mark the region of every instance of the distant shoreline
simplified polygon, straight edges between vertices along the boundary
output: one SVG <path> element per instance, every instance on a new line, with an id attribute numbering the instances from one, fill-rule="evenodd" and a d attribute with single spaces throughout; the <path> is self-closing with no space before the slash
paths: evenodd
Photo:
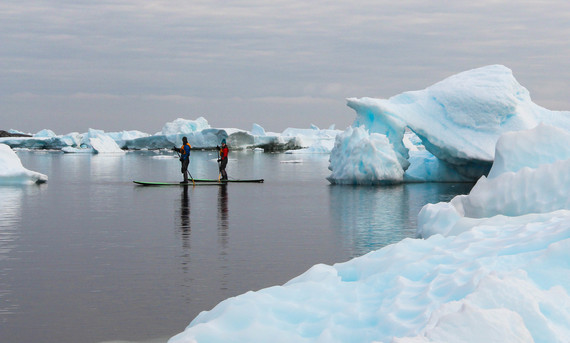
<path id="1" fill-rule="evenodd" d="M 12 133 L 2 130 L 0 130 L 0 137 L 33 137 L 30 135 L 22 134 Z"/>

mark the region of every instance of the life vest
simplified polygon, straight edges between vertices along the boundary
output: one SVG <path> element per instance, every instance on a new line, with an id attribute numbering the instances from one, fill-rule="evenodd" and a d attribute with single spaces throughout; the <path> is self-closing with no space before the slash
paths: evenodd
<path id="1" fill-rule="evenodd" d="M 191 145 L 189 143 L 185 143 L 187 144 L 182 145 L 180 149 L 181 157 L 184 158 L 185 158 L 189 157 L 190 153 Z M 186 151 L 185 147 L 188 146 L 188 150 Z"/>
<path id="2" fill-rule="evenodd" d="M 222 147 L 220 150 L 220 158 L 223 159 L 228 157 L 228 154 L 229 150 L 227 146 L 226 147 Z"/>

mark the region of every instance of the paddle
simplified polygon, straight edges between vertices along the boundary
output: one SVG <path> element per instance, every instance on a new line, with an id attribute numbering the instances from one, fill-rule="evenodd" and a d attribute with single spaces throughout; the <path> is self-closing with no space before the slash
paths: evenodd
<path id="1" fill-rule="evenodd" d="M 221 151 L 219 146 L 217 146 L 218 155 L 218 159 L 217 160 L 219 169 L 218 182 L 221 182 Z"/>

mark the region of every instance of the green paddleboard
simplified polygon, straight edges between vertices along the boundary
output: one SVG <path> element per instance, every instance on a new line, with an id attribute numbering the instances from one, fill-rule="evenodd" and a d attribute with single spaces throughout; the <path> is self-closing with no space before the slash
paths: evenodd
<path id="1" fill-rule="evenodd" d="M 195 182 L 199 182 L 216 183 L 221 182 L 226 183 L 224 182 L 233 183 L 263 183 L 265 179 L 230 179 L 226 180 L 210 179 L 194 179 Z"/>
<path id="2" fill-rule="evenodd" d="M 190 182 L 186 183 L 172 182 L 156 182 L 136 181 L 132 181 L 136 184 L 144 186 L 204 186 L 208 185 L 209 186 L 224 185 L 227 183 L 221 183 L 215 182 L 217 183 L 209 182 L 197 182 L 195 181 L 194 183 Z"/>

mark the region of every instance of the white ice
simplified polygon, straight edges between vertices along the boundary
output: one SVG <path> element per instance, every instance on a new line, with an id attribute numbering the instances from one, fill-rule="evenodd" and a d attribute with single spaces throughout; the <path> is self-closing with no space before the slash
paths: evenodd
<path id="1" fill-rule="evenodd" d="M 226 139 L 231 149 L 262 149 L 270 151 L 284 151 L 292 149 L 292 153 L 328 154 L 332 148 L 335 136 L 341 131 L 332 128 L 322 130 L 315 126 L 310 129 L 301 129 L 289 128 L 280 133 L 266 132 L 264 128 L 257 124 L 253 124 L 251 131 L 234 128 L 212 128 L 204 117 L 200 117 L 194 120 L 179 118 L 164 125 L 161 131 L 152 135 L 135 130 L 116 132 L 104 132 L 103 130 L 91 129 L 84 133 L 75 132 L 64 135 L 57 135 L 51 130 L 43 130 L 30 137 L 0 137 L 0 143 L 4 143 L 14 148 L 47 149 L 61 150 L 68 153 L 90 153 L 119 152 L 105 137 L 112 139 L 120 149 L 144 150 L 153 149 L 167 149 L 181 145 L 182 137 L 186 137 L 193 148 L 211 149 L 221 144 L 222 139 Z M 100 148 L 95 148 L 90 141 L 95 137 L 95 144 Z M 105 141 L 102 147 L 101 140 Z"/>
<path id="2" fill-rule="evenodd" d="M 223 301 L 211 310 L 203 312 L 192 321 L 186 330 L 170 339 L 168 343 L 213 342 L 265 342 L 270 338 L 272 342 L 373 342 L 416 343 L 439 342 L 566 342 L 570 334 L 570 204 L 568 195 L 570 191 L 570 145 L 566 144 L 570 133 L 550 126 L 540 126 L 532 130 L 503 135 L 497 146 L 497 153 L 506 159 L 495 170 L 493 178 L 482 178 L 468 196 L 457 196 L 451 202 L 425 206 L 418 219 L 418 232 L 426 239 L 407 239 L 347 262 L 333 265 L 316 265 L 305 273 L 283 285 L 248 293 Z M 362 129 L 354 128 L 351 134 L 364 134 Z"/>
<path id="3" fill-rule="evenodd" d="M 26 169 L 17 155 L 8 145 L 0 144 L 0 185 L 17 185 L 39 183 L 47 182 L 48 178 L 46 175 Z"/>
<path id="4" fill-rule="evenodd" d="M 90 144 L 93 149 L 96 153 L 100 153 L 106 154 L 111 153 L 115 154 L 120 153 L 125 153 L 111 137 L 106 135 L 98 135 L 89 139 Z"/>
<path id="5" fill-rule="evenodd" d="M 334 149 L 344 151 L 352 150 L 358 146 L 371 145 L 370 139 L 375 133 L 385 136 L 386 140 L 375 139 L 372 145 L 375 149 L 354 150 L 359 156 L 347 157 L 333 150 L 330 163 L 331 175 L 328 179 L 334 183 L 371 183 L 417 181 L 422 179 L 421 175 L 405 175 L 410 163 L 409 150 L 403 140 L 407 127 L 415 133 L 425 148 L 438 159 L 437 170 L 446 169 L 438 181 L 455 181 L 456 173 L 450 174 L 446 171 L 452 169 L 465 178 L 474 181 L 488 172 L 494 158 L 495 145 L 500 135 L 506 132 L 530 129 L 542 123 L 570 130 L 570 112 L 550 111 L 533 103 L 527 90 L 518 83 L 508 68 L 497 64 L 464 72 L 450 77 L 423 90 L 402 93 L 389 99 L 353 98 L 348 99 L 348 106 L 356 111 L 357 116 L 352 126 L 363 128 L 369 135 L 338 135 Z M 353 160 L 362 161 L 363 169 L 346 165 Z M 384 151 L 386 159 L 379 159 L 378 151 Z M 432 176 L 426 175 L 426 181 L 430 181 Z M 390 148 L 394 153 L 386 153 Z M 350 140 L 363 140 L 356 143 Z M 449 180 L 442 177 L 451 176 Z M 395 165 L 394 154 L 397 158 Z"/>

